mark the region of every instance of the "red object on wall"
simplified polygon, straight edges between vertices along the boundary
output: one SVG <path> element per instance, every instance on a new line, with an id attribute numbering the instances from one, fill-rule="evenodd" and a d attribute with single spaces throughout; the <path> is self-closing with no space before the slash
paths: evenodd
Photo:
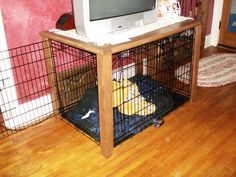
<path id="1" fill-rule="evenodd" d="M 74 16 L 71 12 L 69 13 L 65 13 L 61 16 L 60 17 L 57 22 L 56 24 L 56 28 L 58 29 L 65 30 L 75 29 Z"/>

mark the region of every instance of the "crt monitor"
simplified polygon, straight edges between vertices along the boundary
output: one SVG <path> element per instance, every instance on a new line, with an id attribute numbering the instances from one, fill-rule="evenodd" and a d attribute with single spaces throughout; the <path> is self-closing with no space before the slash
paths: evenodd
<path id="1" fill-rule="evenodd" d="M 121 30 L 127 30 L 147 24 L 157 21 L 157 0 L 73 0 L 73 11 L 75 19 L 76 31 L 79 35 L 82 35 L 87 37 L 91 37 L 96 36 L 107 33 L 115 32 Z"/>

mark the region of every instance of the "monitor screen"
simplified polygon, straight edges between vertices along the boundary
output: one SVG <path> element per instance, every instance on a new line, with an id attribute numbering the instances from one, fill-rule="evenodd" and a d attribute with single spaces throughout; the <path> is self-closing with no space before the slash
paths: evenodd
<path id="1" fill-rule="evenodd" d="M 89 4 L 90 20 L 91 21 L 99 20 L 108 18 L 115 17 L 132 14 L 146 11 L 155 9 L 156 0 L 89 0 Z"/>

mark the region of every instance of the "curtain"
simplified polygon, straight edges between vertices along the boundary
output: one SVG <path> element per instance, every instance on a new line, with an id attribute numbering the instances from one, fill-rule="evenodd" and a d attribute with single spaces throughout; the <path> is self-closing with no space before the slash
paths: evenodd
<path id="1" fill-rule="evenodd" d="M 181 16 L 191 17 L 195 19 L 199 17 L 198 16 L 197 12 L 199 12 L 199 8 L 198 10 L 199 4 L 198 0 L 179 0 L 180 5 L 181 9 Z"/>

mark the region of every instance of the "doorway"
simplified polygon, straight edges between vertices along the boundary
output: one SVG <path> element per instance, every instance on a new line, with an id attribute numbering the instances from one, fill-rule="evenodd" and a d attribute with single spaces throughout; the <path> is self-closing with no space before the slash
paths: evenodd
<path id="1" fill-rule="evenodd" d="M 236 0 L 224 0 L 222 17 L 221 21 L 220 34 L 219 41 L 219 45 L 226 46 L 232 48 L 236 48 Z"/>

